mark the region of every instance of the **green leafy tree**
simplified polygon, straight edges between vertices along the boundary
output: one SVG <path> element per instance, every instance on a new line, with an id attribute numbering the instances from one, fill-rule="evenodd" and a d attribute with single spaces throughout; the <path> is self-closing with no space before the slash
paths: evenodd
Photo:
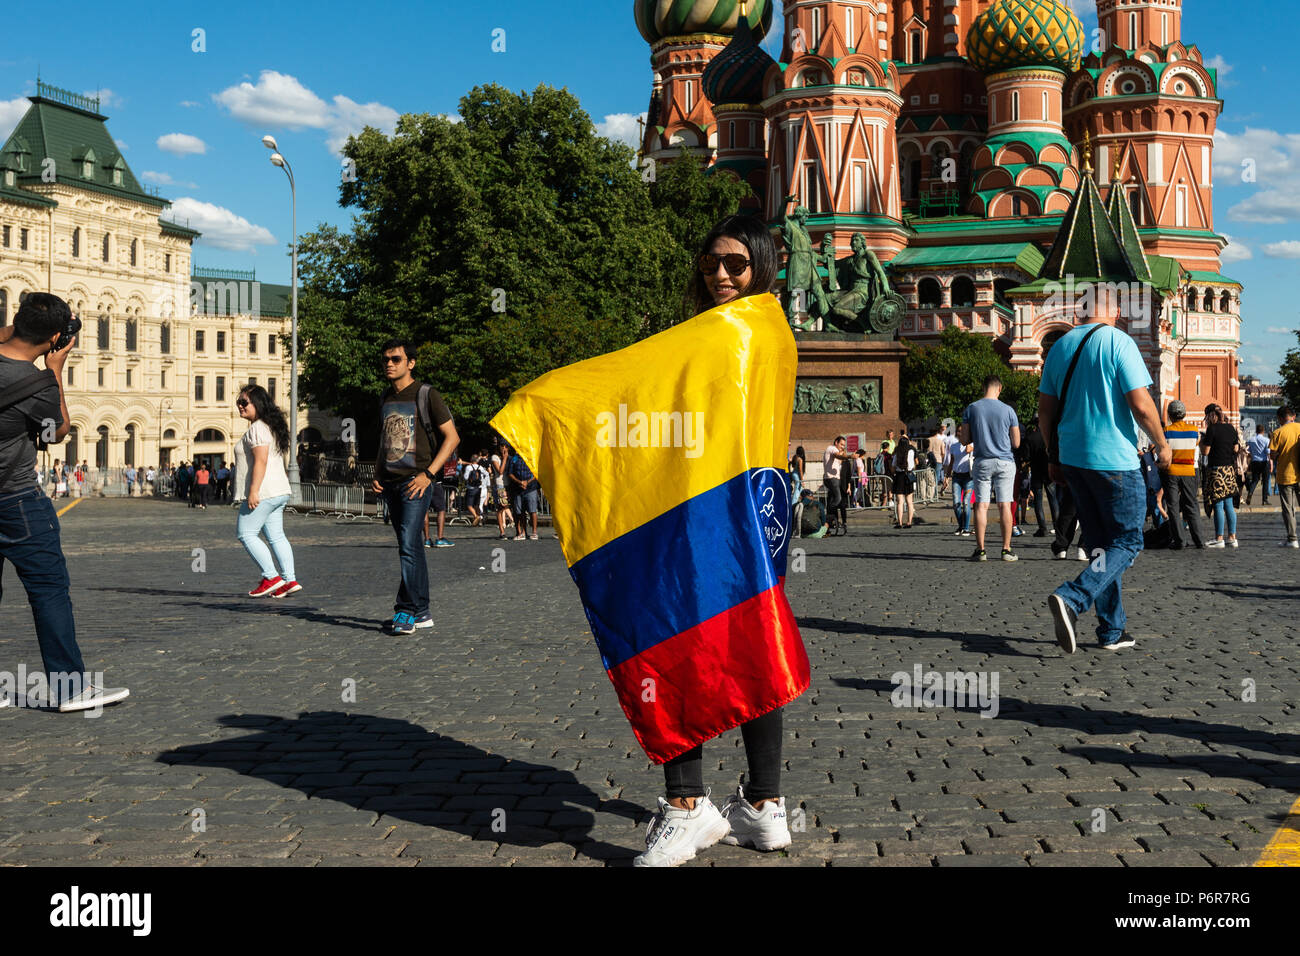
<path id="1" fill-rule="evenodd" d="M 1300 347 L 1289 349 L 1279 370 L 1283 399 L 1284 403 L 1295 409 L 1300 409 Z M 1300 329 L 1295 332 L 1300 342 Z"/>
<path id="2" fill-rule="evenodd" d="M 1003 382 L 1001 400 L 1012 406 L 1023 424 L 1029 422 L 1037 413 L 1039 375 L 1009 368 L 995 350 L 991 338 L 969 332 L 957 326 L 949 326 L 942 331 L 938 345 L 926 347 L 908 344 L 908 353 L 902 363 L 900 389 L 900 411 L 905 420 L 953 417 L 959 419 L 965 406 L 983 396 L 982 384 L 987 375 L 997 374 Z"/>
<path id="3" fill-rule="evenodd" d="M 350 233 L 325 226 L 302 239 L 300 315 L 304 342 L 303 388 L 313 400 L 357 421 L 363 437 L 371 431 L 383 383 L 376 360 L 380 344 L 396 334 L 418 343 L 417 375 L 443 392 L 462 432 L 477 442 L 485 437 L 485 424 L 515 389 L 554 368 L 622 347 L 679 319 L 692 248 L 719 216 L 734 211 L 749 187 L 726 177 L 707 176 L 693 163 L 661 164 L 650 184 L 634 166 L 631 149 L 600 136 L 571 93 L 541 85 L 530 95 L 492 85 L 476 88 L 460 100 L 461 123 L 426 114 L 402 115 L 392 137 L 368 127 L 343 148 L 355 166 L 356 179 L 341 185 L 340 204 L 355 211 Z"/>

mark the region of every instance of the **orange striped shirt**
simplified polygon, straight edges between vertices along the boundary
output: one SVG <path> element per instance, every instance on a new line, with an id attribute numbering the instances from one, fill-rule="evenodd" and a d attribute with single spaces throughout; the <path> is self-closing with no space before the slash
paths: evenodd
<path id="1" fill-rule="evenodd" d="M 1196 462 L 1199 431 L 1196 426 L 1184 421 L 1169 424 L 1165 432 L 1165 436 L 1172 449 L 1172 461 L 1169 473 L 1174 476 L 1194 476 L 1196 472 Z"/>

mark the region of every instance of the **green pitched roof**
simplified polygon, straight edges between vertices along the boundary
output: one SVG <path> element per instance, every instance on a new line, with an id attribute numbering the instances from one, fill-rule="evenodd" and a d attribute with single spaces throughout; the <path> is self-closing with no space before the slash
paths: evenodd
<path id="1" fill-rule="evenodd" d="M 1138 278 L 1145 281 L 1152 279 L 1149 265 L 1123 189 L 1119 183 L 1113 183 L 1110 189 L 1108 207 L 1108 217 L 1116 235 L 1119 239 Z"/>
<path id="2" fill-rule="evenodd" d="M 1186 272 L 1178 261 L 1172 258 L 1158 255 L 1152 255 L 1148 257 L 1151 275 L 1151 282 L 1158 289 L 1166 293 L 1172 294 L 1178 290 Z"/>
<path id="3" fill-rule="evenodd" d="M 99 101 L 38 82 L 37 95 L 28 98 L 32 103 L 0 151 L 5 162 L 18 162 L 16 181 L 20 185 L 40 185 L 46 158 L 54 160 L 54 172 L 58 182 L 162 207 L 168 206 L 168 201 L 145 191 L 126 163 L 106 126 L 106 117 L 98 112 Z M 91 161 L 90 177 L 84 176 L 84 162 Z M 119 184 L 114 183 L 114 170 L 120 171 Z"/>
<path id="4" fill-rule="evenodd" d="M 1085 174 L 1072 202 L 1063 219 L 1055 241 L 1037 278 L 1063 281 L 1070 275 L 1076 280 L 1091 279 L 1109 282 L 1132 282 L 1138 280 L 1137 273 L 1112 225 L 1091 175 Z"/>
<path id="5" fill-rule="evenodd" d="M 1215 272 L 1200 270 L 1194 270 L 1189 272 L 1189 278 L 1194 281 L 1199 282 L 1206 282 L 1221 285 L 1228 285 L 1242 287 L 1242 283 L 1236 280 L 1227 277 Z"/>
<path id="6" fill-rule="evenodd" d="M 1013 264 L 1029 275 L 1036 276 L 1043 263 L 1044 255 L 1034 244 L 1025 242 L 925 247 L 910 247 L 904 250 L 888 263 L 889 269 L 920 268 L 934 268 L 967 265 L 996 264 Z"/>

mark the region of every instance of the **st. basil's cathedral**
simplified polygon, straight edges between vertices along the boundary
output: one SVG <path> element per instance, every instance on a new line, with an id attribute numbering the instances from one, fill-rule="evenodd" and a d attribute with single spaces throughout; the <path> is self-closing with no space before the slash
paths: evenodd
<path id="1" fill-rule="evenodd" d="M 778 229 L 790 213 L 788 197 L 808 211 L 803 221 L 815 249 L 828 240 L 844 256 L 858 233 L 885 266 L 892 290 L 902 296 L 897 336 L 919 344 L 931 343 L 950 324 L 990 337 L 1011 366 L 1038 372 L 1052 343 L 1081 320 L 1077 289 L 1095 286 L 1141 291 L 1110 302 L 1116 324 L 1135 338 L 1146 358 L 1160 407 L 1181 398 L 1192 420 L 1211 402 L 1239 418 L 1240 284 L 1219 272 L 1226 239 L 1213 230 L 1212 139 L 1221 107 L 1215 70 L 1181 36 L 1182 0 L 1097 0 L 1099 30 L 1090 36 L 1064 0 L 787 0 L 779 63 L 759 46 L 774 25 L 771 0 L 635 0 L 636 24 L 651 48 L 653 86 L 640 158 L 670 163 L 687 150 L 716 171 L 731 170 L 755 192 L 750 210 Z"/>

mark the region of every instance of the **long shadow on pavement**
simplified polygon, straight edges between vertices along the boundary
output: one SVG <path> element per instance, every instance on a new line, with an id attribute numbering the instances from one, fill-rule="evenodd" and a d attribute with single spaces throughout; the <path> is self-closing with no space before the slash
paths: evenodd
<path id="1" fill-rule="evenodd" d="M 1045 638 L 1041 641 L 1028 638 L 1013 638 L 995 635 L 905 627 L 889 624 L 876 624 L 806 616 L 795 618 L 799 627 L 836 633 L 877 637 L 928 638 L 941 638 L 960 642 L 963 649 L 989 654 L 1028 657 L 1042 657 L 1042 653 L 1027 653 L 1010 646 L 1010 641 L 1034 645 L 1042 645 L 1044 649 L 1057 646 Z"/>
<path id="2" fill-rule="evenodd" d="M 429 731 L 409 721 L 363 714 L 324 711 L 302 713 L 296 718 L 257 714 L 226 715 L 217 719 L 224 726 L 254 729 L 247 736 L 195 744 L 164 752 L 156 758 L 164 764 L 224 768 L 301 791 L 312 798 L 332 800 L 394 820 L 436 827 L 481 841 L 528 847 L 565 843 L 590 858 L 629 863 L 637 851 L 591 838 L 596 811 L 641 821 L 647 814 L 641 806 L 620 800 L 607 800 L 578 781 L 572 772 L 486 752 L 470 744 Z"/>
<path id="3" fill-rule="evenodd" d="M 1135 770 L 1140 776 L 1142 768 L 1180 768 L 1218 778 L 1259 779 L 1263 786 L 1300 793 L 1300 738 L 1291 733 L 1276 733 L 1190 718 L 1142 715 L 1120 710 L 1089 709 L 1069 704 L 1043 704 L 999 695 L 997 720 L 1011 719 L 1042 728 L 1065 728 L 1084 734 L 1117 735 L 1138 732 L 1147 737 L 1158 735 L 1181 737 L 1196 741 L 1278 755 L 1276 759 L 1228 753 L 1184 754 L 1173 756 L 1149 752 L 1137 753 L 1084 743 L 1060 748 L 1063 754 L 1083 756 L 1096 763 L 1113 763 Z M 875 692 L 888 698 L 896 685 L 881 679 L 832 678 L 836 685 Z M 978 705 L 951 709 L 960 714 L 978 715 Z M 1285 819 L 1285 810 L 1276 819 Z"/>
<path id="4" fill-rule="evenodd" d="M 280 617 L 289 617 L 314 623 L 374 632 L 382 632 L 384 621 L 374 618 L 364 618 L 332 614 L 292 605 L 296 598 L 292 595 L 282 600 L 263 599 L 257 603 L 253 603 L 247 598 L 233 596 L 230 602 L 190 600 L 165 602 L 175 606 Z M 214 596 L 208 591 L 129 587 L 92 587 L 87 590 L 107 591 L 152 596 L 199 598 Z"/>

